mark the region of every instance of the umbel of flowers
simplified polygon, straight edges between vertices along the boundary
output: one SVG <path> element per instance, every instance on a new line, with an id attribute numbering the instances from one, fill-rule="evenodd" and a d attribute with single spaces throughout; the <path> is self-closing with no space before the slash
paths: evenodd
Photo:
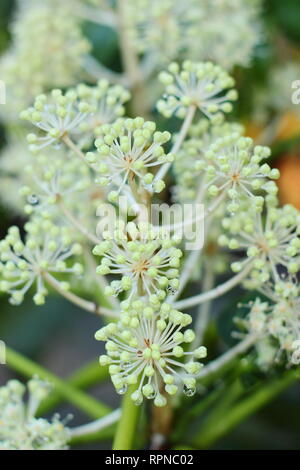
<path id="1" fill-rule="evenodd" d="M 175 156 L 165 152 L 163 145 L 169 141 L 171 136 L 169 132 L 162 132 L 156 131 L 156 123 L 149 121 L 145 122 L 143 118 L 139 117 L 134 119 L 121 119 L 116 121 L 112 124 L 103 126 L 97 130 L 98 137 L 95 142 L 98 152 L 97 154 L 89 152 L 86 156 L 88 162 L 92 164 L 94 169 L 99 175 L 97 182 L 101 185 L 106 186 L 110 184 L 118 189 L 109 193 L 110 200 L 115 199 L 123 188 L 131 184 L 131 190 L 134 192 L 133 186 L 136 179 L 147 189 L 159 192 L 165 187 L 165 183 L 161 180 L 154 180 L 154 176 L 150 170 L 154 167 L 167 163 L 173 162 Z"/>
<path id="2" fill-rule="evenodd" d="M 36 413 L 41 402 L 49 395 L 51 388 L 48 383 L 42 381 L 37 378 L 33 378 L 28 383 L 27 387 L 29 395 L 27 403 L 23 401 L 26 390 L 26 387 L 20 382 L 16 380 L 11 380 L 4 386 L 0 388 L 0 450 L 62 450 L 67 448 L 67 444 L 70 439 L 70 433 L 68 429 L 56 414 L 50 421 L 44 418 L 36 417 Z"/>
<path id="3" fill-rule="evenodd" d="M 294 277 L 290 275 L 284 276 L 275 282 L 268 282 L 261 285 L 257 290 L 263 295 L 264 299 L 258 297 L 252 302 L 248 306 L 249 311 L 245 319 L 236 318 L 236 320 L 241 327 L 258 336 L 257 350 L 258 360 L 262 365 L 270 365 L 270 359 L 275 362 L 284 359 L 291 365 L 296 365 L 300 363 L 300 316 L 299 312 L 300 304 L 300 300 L 299 285 Z M 268 340 L 268 347 L 261 347 L 262 343 L 266 343 Z"/>
<path id="4" fill-rule="evenodd" d="M 177 289 L 179 284 L 178 280 L 180 260 L 183 252 L 175 246 L 179 243 L 179 240 L 167 238 L 165 239 L 161 238 L 161 234 L 155 230 L 151 224 L 144 222 L 137 225 L 131 222 L 126 225 L 120 222 L 112 235 L 108 232 L 102 234 L 104 240 L 94 248 L 93 253 L 98 256 L 102 256 L 101 264 L 97 267 L 97 272 L 102 275 L 111 274 L 116 274 L 122 277 L 120 281 L 112 281 L 106 289 L 106 293 L 112 295 L 116 295 L 123 291 L 128 291 L 128 301 L 138 294 L 142 295 L 146 294 L 150 296 L 154 296 L 161 300 L 165 298 L 167 289 Z"/>
<path id="5" fill-rule="evenodd" d="M 35 286 L 35 293 L 33 299 L 36 304 L 40 305 L 45 302 L 45 298 L 48 292 L 44 282 L 55 280 L 55 276 L 60 273 L 81 275 L 83 270 L 82 264 L 75 262 L 68 262 L 72 256 L 81 254 L 81 246 L 73 241 L 70 231 L 67 227 L 57 227 L 49 220 L 36 218 L 26 223 L 25 227 L 27 234 L 25 242 L 22 241 L 18 227 L 14 226 L 9 229 L 8 234 L 5 239 L 0 242 L 0 270 L 2 278 L 0 282 L 0 288 L 2 292 L 7 292 L 10 296 L 10 303 L 17 305 L 23 301 L 25 293 L 33 286 Z M 64 290 L 69 290 L 69 283 L 64 281 L 57 281 L 59 286 Z"/>
<path id="6" fill-rule="evenodd" d="M 107 354 L 100 356 L 100 364 L 109 366 L 109 371 L 114 385 L 118 394 L 125 394 L 128 385 L 136 384 L 137 388 L 131 395 L 132 400 L 137 404 L 141 404 L 144 398 L 153 399 L 156 406 L 165 406 L 167 402 L 165 394 L 174 395 L 182 386 L 187 396 L 192 396 L 196 391 L 196 377 L 203 365 L 197 360 L 206 357 L 206 347 L 200 347 L 193 351 L 185 352 L 185 344 L 193 342 L 195 338 L 195 334 L 192 329 L 185 329 L 192 321 L 191 316 L 175 310 L 170 304 L 164 303 L 160 304 L 155 295 L 149 297 L 148 303 L 141 298 L 132 302 L 126 301 L 122 302 L 122 311 L 118 322 L 109 324 L 96 332 L 96 340 L 106 341 L 105 347 Z"/>

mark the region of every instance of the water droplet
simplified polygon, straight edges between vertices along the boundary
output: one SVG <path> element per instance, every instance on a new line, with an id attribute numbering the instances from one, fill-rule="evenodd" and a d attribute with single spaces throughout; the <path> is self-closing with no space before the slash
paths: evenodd
<path id="1" fill-rule="evenodd" d="M 126 393 L 127 389 L 127 385 L 123 385 L 120 389 L 117 390 L 117 393 L 120 395 L 124 395 Z"/>
<path id="2" fill-rule="evenodd" d="M 34 206 L 35 205 L 39 204 L 39 199 L 37 195 L 33 194 L 29 196 L 28 195 L 27 201 L 29 204 Z"/>
<path id="3" fill-rule="evenodd" d="M 121 368 L 126 369 L 131 366 L 131 363 L 129 362 L 121 362 L 120 365 Z"/>
<path id="4" fill-rule="evenodd" d="M 170 294 L 171 295 L 175 295 L 176 291 L 176 289 L 172 288 L 174 287 L 169 286 L 168 285 L 167 290 Z"/>
<path id="5" fill-rule="evenodd" d="M 186 396 L 190 397 L 194 395 L 195 395 L 196 391 L 196 388 L 189 388 L 185 386 L 184 387 L 183 391 Z"/>
<path id="6" fill-rule="evenodd" d="M 143 399 L 141 396 L 139 399 L 134 401 L 134 405 L 139 406 L 142 404 L 143 400 Z"/>

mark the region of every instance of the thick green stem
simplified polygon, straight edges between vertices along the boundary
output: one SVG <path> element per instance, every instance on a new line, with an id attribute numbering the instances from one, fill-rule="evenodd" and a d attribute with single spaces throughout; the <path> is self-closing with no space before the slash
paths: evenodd
<path id="1" fill-rule="evenodd" d="M 122 412 L 121 417 L 118 424 L 117 429 L 114 440 L 113 446 L 113 450 L 131 450 L 133 446 L 139 417 L 140 411 L 141 406 L 135 405 L 131 398 L 131 394 L 136 390 L 136 386 L 128 387 L 128 390 L 125 395 L 122 402 Z"/>
<path id="2" fill-rule="evenodd" d="M 287 371 L 280 379 L 270 381 L 267 385 L 263 385 L 255 392 L 233 407 L 224 415 L 223 419 L 219 419 L 215 424 L 209 428 L 206 428 L 198 434 L 193 442 L 193 445 L 198 448 L 209 448 L 217 441 L 237 426 L 244 420 L 272 400 L 290 386 L 300 379 L 300 369 Z"/>
<path id="3" fill-rule="evenodd" d="M 22 375 L 29 378 L 35 375 L 51 383 L 54 387 L 56 391 L 61 397 L 74 405 L 86 413 L 90 418 L 97 419 L 111 412 L 111 409 L 97 400 L 81 391 L 75 388 L 41 366 L 26 358 L 17 352 L 7 347 L 6 352 L 6 357 L 7 365 Z"/>
<path id="4" fill-rule="evenodd" d="M 97 360 L 94 360 L 85 366 L 78 370 L 67 379 L 66 383 L 70 385 L 79 389 L 86 389 L 94 384 L 106 381 L 109 377 L 108 367 L 100 367 L 98 358 Z M 44 414 L 55 408 L 59 404 L 60 404 L 63 398 L 61 394 L 54 390 L 49 396 L 49 397 L 44 400 L 39 408 L 39 414 Z"/>

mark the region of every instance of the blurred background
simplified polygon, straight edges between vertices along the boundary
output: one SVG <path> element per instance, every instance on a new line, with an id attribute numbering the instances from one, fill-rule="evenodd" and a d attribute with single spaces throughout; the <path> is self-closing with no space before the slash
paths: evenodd
<path id="1" fill-rule="evenodd" d="M 281 172 L 279 183 L 281 203 L 292 203 L 300 210 L 300 105 L 293 104 L 291 99 L 292 91 L 291 84 L 293 80 L 300 80 L 300 0 L 268 0 L 264 4 L 263 20 L 265 32 L 263 40 L 255 49 L 253 60 L 249 68 L 236 68 L 233 72 L 237 79 L 240 97 L 235 113 L 235 118 L 241 120 L 246 128 L 246 135 L 263 140 L 272 147 L 271 165 L 279 168 Z M 99 320 L 85 313 L 58 297 L 51 296 L 43 307 L 35 307 L 30 297 L 19 307 L 10 306 L 5 296 L 0 296 L 0 338 L 12 347 L 41 364 L 63 378 L 99 355 L 101 346 L 93 339 L 94 333 L 99 327 Z M 243 423 L 214 447 L 221 449 L 300 449 L 300 382 L 255 415 Z M 92 43 L 94 56 L 104 64 L 117 72 L 121 67 L 117 39 L 110 29 L 86 22 L 84 26 L 86 35 Z M 244 295 L 239 289 L 223 297 L 213 307 L 219 333 L 218 348 L 225 349 L 231 344 L 232 318 L 232 307 Z M 14 0 L 0 0 L 0 55 L 8 48 L 11 40 L 10 29 L 15 7 Z M 11 224 L 22 224 L 22 220 L 6 208 L 5 197 L 0 199 L 0 232 L 2 238 Z M 115 406 L 119 399 L 108 382 L 91 390 L 92 394 L 111 406 Z M 0 366 L 0 385 L 4 384 L 14 374 L 4 366 Z M 72 426 L 87 421 L 87 417 L 76 411 Z M 64 416 L 73 410 L 71 406 L 61 405 L 58 411 Z M 5 146 L 5 131 L 3 125 L 0 129 L 0 148 Z M 90 448 L 101 448 L 106 444 L 91 444 Z"/>

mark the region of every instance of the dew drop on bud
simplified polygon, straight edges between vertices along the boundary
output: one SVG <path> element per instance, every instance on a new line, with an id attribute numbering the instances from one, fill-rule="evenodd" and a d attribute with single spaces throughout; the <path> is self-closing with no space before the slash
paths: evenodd
<path id="1" fill-rule="evenodd" d="M 185 395 L 189 397 L 193 396 L 196 392 L 196 388 L 189 388 L 185 386 L 184 387 L 183 391 Z"/>
<path id="2" fill-rule="evenodd" d="M 28 204 L 33 205 L 33 206 L 39 204 L 39 199 L 37 195 L 33 194 L 29 196 L 28 196 L 27 200 Z"/>
<path id="3" fill-rule="evenodd" d="M 127 389 L 127 385 L 122 386 L 119 390 L 118 388 L 117 392 L 119 395 L 124 395 L 126 393 Z"/>

